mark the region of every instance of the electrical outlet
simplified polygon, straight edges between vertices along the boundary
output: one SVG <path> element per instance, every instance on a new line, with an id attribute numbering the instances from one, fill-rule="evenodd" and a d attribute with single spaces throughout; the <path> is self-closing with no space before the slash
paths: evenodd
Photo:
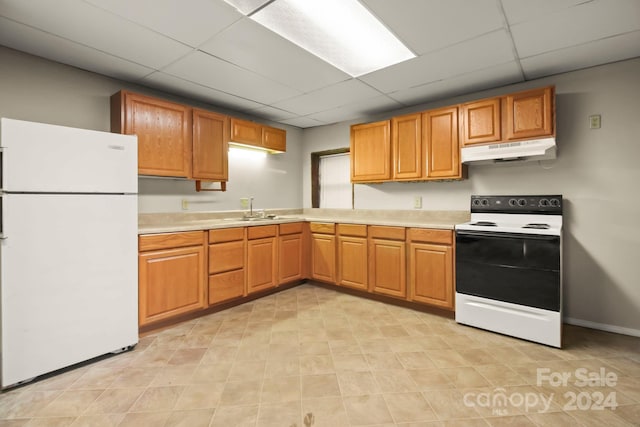
<path id="1" fill-rule="evenodd" d="M 414 208 L 419 209 L 423 208 L 422 207 L 422 197 L 420 196 L 415 196 L 414 199 Z"/>
<path id="2" fill-rule="evenodd" d="M 599 129 L 601 126 L 601 115 L 592 115 L 590 116 L 589 117 L 589 121 L 590 129 Z"/>
<path id="3" fill-rule="evenodd" d="M 240 205 L 242 209 L 248 209 L 249 207 L 249 198 L 240 198 Z"/>
<path id="4" fill-rule="evenodd" d="M 184 199 L 182 199 L 182 210 L 188 210 L 189 204 L 188 200 Z"/>

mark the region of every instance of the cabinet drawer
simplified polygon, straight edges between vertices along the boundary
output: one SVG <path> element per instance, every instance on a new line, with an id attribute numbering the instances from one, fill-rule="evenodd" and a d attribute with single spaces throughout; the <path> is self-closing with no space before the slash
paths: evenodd
<path id="1" fill-rule="evenodd" d="M 216 274 L 209 277 L 208 284 L 208 303 L 211 305 L 234 298 L 240 297 L 244 295 L 244 269 L 241 269 L 228 272 Z"/>
<path id="2" fill-rule="evenodd" d="M 244 267 L 244 241 L 234 241 L 215 244 L 209 246 L 209 274 L 238 269 Z"/>
<path id="3" fill-rule="evenodd" d="M 209 243 L 216 243 L 232 241 L 243 240 L 244 238 L 244 227 L 237 228 L 233 228 L 210 230 L 209 233 Z"/>
<path id="4" fill-rule="evenodd" d="M 303 225 L 302 221 L 297 223 L 291 223 L 281 224 L 279 225 L 279 229 L 280 235 L 294 234 L 301 233 L 303 229 Z"/>
<path id="5" fill-rule="evenodd" d="M 310 225 L 310 231 L 313 233 L 334 234 L 335 232 L 335 224 L 333 223 L 327 223 L 311 222 Z"/>
<path id="6" fill-rule="evenodd" d="M 410 228 L 409 231 L 409 239 L 413 242 L 426 242 L 439 243 L 451 245 L 453 242 L 453 232 L 450 230 L 424 229 L 418 228 Z"/>
<path id="7" fill-rule="evenodd" d="M 256 226 L 248 228 L 248 240 L 270 237 L 275 237 L 277 229 L 277 225 L 268 225 L 266 226 Z"/>
<path id="8" fill-rule="evenodd" d="M 338 224 L 338 234 L 347 236 L 366 237 L 367 235 L 367 226 L 358 224 Z"/>
<path id="9" fill-rule="evenodd" d="M 139 236 L 139 250 L 140 252 L 153 250 L 202 245 L 204 243 L 203 238 L 203 231 L 196 231 L 192 232 L 172 233 L 152 234 Z"/>
<path id="10" fill-rule="evenodd" d="M 373 238 L 377 238 L 395 240 L 405 240 L 405 227 L 377 226 L 369 226 L 368 233 L 369 231 L 369 237 Z"/>

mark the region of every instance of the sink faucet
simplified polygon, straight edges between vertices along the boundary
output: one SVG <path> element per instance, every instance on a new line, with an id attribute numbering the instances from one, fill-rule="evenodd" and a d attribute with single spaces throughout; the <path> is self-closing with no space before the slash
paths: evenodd
<path id="1" fill-rule="evenodd" d="M 250 196 L 249 199 L 249 206 L 250 208 L 249 217 L 253 217 L 253 201 L 254 197 L 252 196 Z"/>

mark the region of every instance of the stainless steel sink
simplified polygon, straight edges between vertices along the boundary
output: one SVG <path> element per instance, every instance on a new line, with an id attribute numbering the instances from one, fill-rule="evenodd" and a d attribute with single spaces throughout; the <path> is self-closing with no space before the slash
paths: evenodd
<path id="1" fill-rule="evenodd" d="M 250 217 L 246 216 L 248 217 L 229 218 L 225 218 L 224 220 L 229 221 L 244 221 L 248 222 L 265 221 L 271 221 L 279 218 L 276 216 L 255 217 Z"/>

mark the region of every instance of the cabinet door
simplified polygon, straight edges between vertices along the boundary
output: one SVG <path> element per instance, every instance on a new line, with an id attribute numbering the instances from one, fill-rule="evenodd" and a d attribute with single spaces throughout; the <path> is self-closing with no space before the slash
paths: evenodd
<path id="1" fill-rule="evenodd" d="M 279 237 L 279 267 L 278 271 L 279 277 L 278 283 L 281 284 L 291 282 L 302 279 L 303 269 L 302 261 L 303 251 L 303 246 L 302 233 L 297 234 L 285 235 Z"/>
<path id="2" fill-rule="evenodd" d="M 423 114 L 423 129 L 427 150 L 427 176 L 431 178 L 461 178 L 460 150 L 458 136 L 458 111 L 457 107 L 452 107 L 428 111 Z"/>
<path id="3" fill-rule="evenodd" d="M 554 126 L 553 119 L 554 115 L 553 96 L 553 87 L 547 87 L 513 94 L 506 97 L 506 138 L 510 140 L 546 136 L 554 135 Z"/>
<path id="4" fill-rule="evenodd" d="M 311 275 L 313 279 L 332 283 L 336 283 L 336 276 L 335 272 L 336 268 L 335 245 L 335 235 L 319 234 L 313 233 L 311 236 Z"/>
<path id="5" fill-rule="evenodd" d="M 193 163 L 192 178 L 201 180 L 222 181 L 228 181 L 228 151 L 229 129 L 228 118 L 223 115 L 201 110 L 193 110 Z"/>
<path id="6" fill-rule="evenodd" d="M 351 128 L 350 148 L 351 166 L 351 182 L 367 182 L 388 180 L 391 179 L 391 152 L 390 129 L 390 120 L 366 124 L 354 125 Z"/>
<path id="7" fill-rule="evenodd" d="M 276 260 L 277 255 L 276 238 L 274 237 L 259 239 L 249 240 L 247 244 L 247 290 L 248 294 L 258 291 L 275 287 L 277 278 L 276 271 L 277 267 Z"/>
<path id="8" fill-rule="evenodd" d="M 464 145 L 480 144 L 484 143 L 497 142 L 501 140 L 501 98 L 493 98 L 469 103 L 461 105 L 461 111 L 463 127 L 462 136 Z"/>
<path id="9" fill-rule="evenodd" d="M 123 133 L 138 135 L 138 164 L 139 174 L 146 175 L 187 177 L 191 175 L 192 150 L 191 135 L 191 109 L 186 106 L 131 93 L 124 92 L 124 118 L 125 124 Z"/>
<path id="10" fill-rule="evenodd" d="M 258 146 L 262 146 L 262 127 L 260 124 L 235 118 L 230 118 L 231 133 L 230 140 L 238 143 Z"/>
<path id="11" fill-rule="evenodd" d="M 338 236 L 338 284 L 349 287 L 364 290 L 368 290 L 367 273 L 367 239 L 360 237 L 354 237 Z"/>
<path id="12" fill-rule="evenodd" d="M 392 136 L 393 179 L 417 179 L 423 177 L 424 150 L 423 145 L 421 123 L 421 114 L 412 114 L 392 118 L 391 122 Z"/>
<path id="13" fill-rule="evenodd" d="M 374 292 L 392 296 L 406 298 L 406 246 L 404 241 L 400 241 L 379 239 L 370 239 L 369 244 L 369 251 L 370 267 L 369 272 L 370 290 Z"/>
<path id="14" fill-rule="evenodd" d="M 139 253 L 139 322 L 140 326 L 204 308 L 206 303 L 204 290 L 205 276 L 205 251 L 203 246 L 198 246 Z"/>
<path id="15" fill-rule="evenodd" d="M 451 246 L 421 243 L 410 243 L 410 292 L 412 300 L 437 306 L 448 309 L 453 309 L 453 297 L 454 293 L 453 284 L 453 251 Z"/>
<path id="16" fill-rule="evenodd" d="M 262 126 L 262 143 L 263 147 L 267 149 L 276 151 L 285 152 L 286 150 L 286 131 L 282 129 L 275 128 L 267 126 Z"/>

